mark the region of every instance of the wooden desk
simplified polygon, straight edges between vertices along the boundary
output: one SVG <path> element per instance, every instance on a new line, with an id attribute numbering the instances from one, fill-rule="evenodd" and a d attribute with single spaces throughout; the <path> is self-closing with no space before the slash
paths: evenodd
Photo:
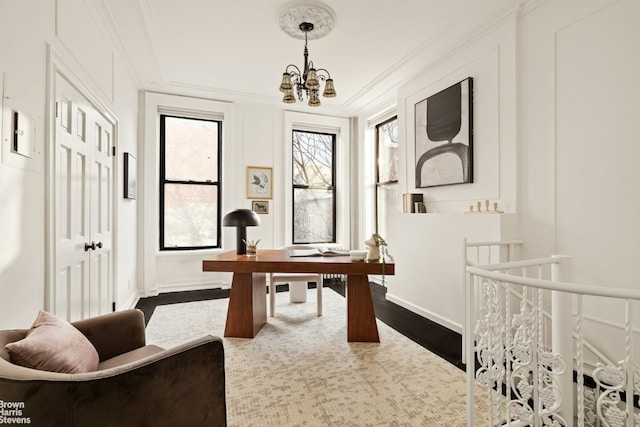
<path id="1" fill-rule="evenodd" d="M 258 250 L 257 256 L 237 255 L 235 251 L 226 252 L 203 261 L 203 271 L 233 272 L 233 276 L 224 337 L 234 337 L 253 338 L 267 322 L 266 305 L 266 273 L 306 273 L 339 274 L 347 275 L 346 295 L 347 303 L 347 338 L 349 342 L 379 342 L 379 338 L 374 309 L 367 274 L 383 274 L 383 264 L 378 262 L 371 263 L 352 261 L 348 256 L 328 257 L 290 257 L 287 250 Z M 394 275 L 394 263 L 385 263 L 384 268 L 384 275 Z"/>

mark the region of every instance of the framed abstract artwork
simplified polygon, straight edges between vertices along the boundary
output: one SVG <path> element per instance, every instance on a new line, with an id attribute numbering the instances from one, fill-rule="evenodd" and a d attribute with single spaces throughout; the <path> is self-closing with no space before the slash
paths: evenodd
<path id="1" fill-rule="evenodd" d="M 419 188 L 468 183 L 473 183 L 473 79 L 469 77 L 415 104 L 414 112 L 415 134 L 415 187 Z"/>
<path id="2" fill-rule="evenodd" d="M 247 199 L 272 199 L 272 167 L 247 166 Z"/>

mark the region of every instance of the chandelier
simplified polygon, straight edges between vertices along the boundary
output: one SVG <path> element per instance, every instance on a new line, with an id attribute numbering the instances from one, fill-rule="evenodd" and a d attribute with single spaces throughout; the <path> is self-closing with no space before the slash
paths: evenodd
<path id="1" fill-rule="evenodd" d="M 321 105 L 319 94 L 321 85 L 320 82 L 324 82 L 324 89 L 322 93 L 324 97 L 331 98 L 336 96 L 333 80 L 327 70 L 323 68 L 315 69 L 313 62 L 308 60 L 307 35 L 314 30 L 314 24 L 309 22 L 302 22 L 299 26 L 300 31 L 304 33 L 305 44 L 304 49 L 304 67 L 302 72 L 296 65 L 292 64 L 287 65 L 283 74 L 279 90 L 284 93 L 283 103 L 296 103 L 296 94 L 299 101 L 303 103 L 305 95 L 308 99 L 308 105 L 312 107 L 316 107 Z"/>

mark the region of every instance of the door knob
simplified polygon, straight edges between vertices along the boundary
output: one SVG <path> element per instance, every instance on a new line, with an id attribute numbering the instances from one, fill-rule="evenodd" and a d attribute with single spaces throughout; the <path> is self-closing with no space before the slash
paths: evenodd
<path id="1" fill-rule="evenodd" d="M 89 250 L 89 249 L 96 250 L 96 248 L 102 248 L 103 244 L 102 242 L 98 242 L 97 245 L 95 241 L 92 241 L 91 244 L 86 243 L 84 244 L 84 248 L 85 252 Z"/>

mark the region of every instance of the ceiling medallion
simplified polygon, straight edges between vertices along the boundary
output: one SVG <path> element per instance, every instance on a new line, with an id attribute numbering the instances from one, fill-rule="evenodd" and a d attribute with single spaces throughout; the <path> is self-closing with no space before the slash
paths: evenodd
<path id="1" fill-rule="evenodd" d="M 306 36 L 310 40 L 320 39 L 330 33 L 333 28 L 335 21 L 335 13 L 327 6 L 321 3 L 316 2 L 312 3 L 307 3 L 293 2 L 285 6 L 280 15 L 279 20 L 279 24 L 282 30 L 291 37 L 304 40 Z M 313 24 L 313 31 L 307 33 L 300 30 L 300 24 L 304 22 Z"/>

